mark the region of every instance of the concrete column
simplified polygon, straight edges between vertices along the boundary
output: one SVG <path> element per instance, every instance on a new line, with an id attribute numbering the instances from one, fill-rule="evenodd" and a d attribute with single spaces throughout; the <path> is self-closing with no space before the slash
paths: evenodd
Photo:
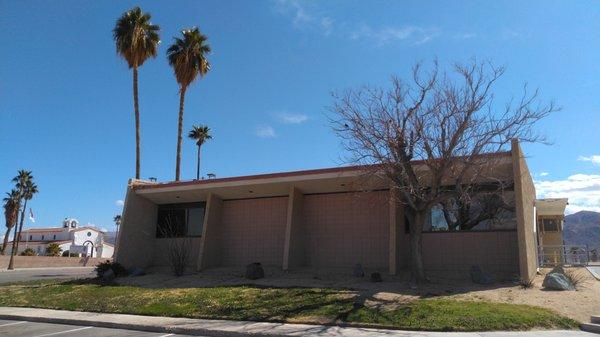
<path id="1" fill-rule="evenodd" d="M 306 259 L 304 240 L 305 241 L 303 224 L 302 221 L 302 213 L 303 195 L 296 187 L 291 187 L 290 190 L 288 200 L 286 228 L 282 267 L 284 271 L 304 264 Z"/>
<path id="2" fill-rule="evenodd" d="M 152 263 L 154 243 L 156 238 L 157 212 L 157 205 L 137 194 L 134 185 L 130 184 L 128 188 L 123 209 L 122 218 L 117 245 L 118 248 L 116 253 L 115 260 L 126 267 L 149 267 Z"/>
<path id="3" fill-rule="evenodd" d="M 197 270 L 199 271 L 206 268 L 218 266 L 221 264 L 220 254 L 221 242 L 222 238 L 221 227 L 222 208 L 223 202 L 218 196 L 210 192 L 207 198 L 206 207 L 201 240 L 197 266 Z"/>
<path id="4" fill-rule="evenodd" d="M 535 187 L 527 166 L 524 156 L 517 139 L 513 139 L 511 146 L 511 152 L 513 167 L 516 214 L 517 225 L 518 245 L 519 267 L 521 279 L 525 281 L 530 281 L 535 276 L 537 269 L 537 248 L 535 244 L 535 235 L 534 231 L 535 221 L 534 207 L 535 199 Z"/>

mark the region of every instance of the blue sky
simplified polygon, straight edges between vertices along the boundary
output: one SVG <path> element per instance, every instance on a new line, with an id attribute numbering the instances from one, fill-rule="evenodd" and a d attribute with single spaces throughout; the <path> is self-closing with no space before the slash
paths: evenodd
<path id="1" fill-rule="evenodd" d="M 329 92 L 367 84 L 384 85 L 391 75 L 406 76 L 415 61 L 430 61 L 437 57 L 443 66 L 474 57 L 507 66 L 507 72 L 496 88 L 500 98 L 519 93 L 523 82 L 540 89 L 543 100 L 555 100 L 563 109 L 538 125 L 554 144 L 524 146 L 541 196 L 571 196 L 570 212 L 582 209 L 600 210 L 600 20 L 600 6 L 592 2 L 551 1 L 445 2 L 399 1 L 141 1 L 0 1 L 0 187 L 3 192 L 11 188 L 10 180 L 21 167 L 33 171 L 41 191 L 31 204 L 40 226 L 56 226 L 65 216 L 112 229 L 112 217 L 120 211 L 127 180 L 134 175 L 134 135 L 130 70 L 116 54 L 111 32 L 118 15 L 137 4 L 153 15 L 153 22 L 160 25 L 162 42 L 157 59 L 148 61 L 140 70 L 140 105 L 142 125 L 142 176 L 170 180 L 174 178 L 178 88 L 164 55 L 167 47 L 183 27 L 198 26 L 208 36 L 213 52 L 209 57 L 213 70 L 189 89 L 186 97 L 185 130 L 198 123 L 209 124 L 215 137 L 203 147 L 203 172 L 213 172 L 219 177 L 335 166 L 344 164 L 339 142 L 329 129 L 324 113 L 331 100 Z M 183 178 L 190 179 L 195 175 L 195 146 L 186 139 L 183 151 Z"/>

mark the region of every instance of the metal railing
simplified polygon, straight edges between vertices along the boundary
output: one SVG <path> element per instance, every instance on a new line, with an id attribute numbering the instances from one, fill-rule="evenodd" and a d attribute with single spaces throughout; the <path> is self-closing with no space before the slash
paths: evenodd
<path id="1" fill-rule="evenodd" d="M 591 248 L 586 245 L 547 245 L 538 247 L 538 254 L 539 264 L 541 267 L 545 267 L 561 265 L 574 266 L 586 266 L 592 263 L 596 263 L 600 262 L 600 248 Z"/>

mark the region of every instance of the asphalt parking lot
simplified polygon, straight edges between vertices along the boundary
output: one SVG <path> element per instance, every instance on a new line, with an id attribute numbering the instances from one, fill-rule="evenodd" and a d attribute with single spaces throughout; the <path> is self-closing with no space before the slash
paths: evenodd
<path id="1" fill-rule="evenodd" d="M 180 335 L 165 333 L 159 333 L 139 331 L 83 326 L 56 324 L 9 320 L 0 320 L 0 336 L 7 337 L 37 337 L 64 336 L 68 337 L 72 336 L 77 337 L 108 337 L 137 336 L 162 337 L 184 337 L 187 335 Z"/>
<path id="2" fill-rule="evenodd" d="M 95 277 L 94 267 L 57 267 L 53 268 L 32 268 L 26 269 L 4 270 L 0 270 L 0 284 L 47 279 L 70 279 Z"/>

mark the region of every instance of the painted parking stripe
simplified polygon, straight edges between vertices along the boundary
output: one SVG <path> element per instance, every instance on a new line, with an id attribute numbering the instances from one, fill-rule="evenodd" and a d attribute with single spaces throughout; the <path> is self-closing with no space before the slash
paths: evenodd
<path id="1" fill-rule="evenodd" d="M 0 325 L 0 327 L 10 326 L 15 325 L 27 323 L 26 321 L 18 321 L 20 322 L 15 322 L 3 324 Z"/>
<path id="2" fill-rule="evenodd" d="M 45 334 L 39 335 L 34 337 L 41 337 L 52 336 L 61 334 L 65 333 L 69 333 L 79 331 L 94 328 L 91 326 L 87 326 L 89 327 L 83 327 L 69 330 L 57 332 Z"/>
<path id="3" fill-rule="evenodd" d="M 163 337 L 174 336 L 174 334 L 170 333 L 172 334 L 167 334 L 159 336 L 157 337 Z"/>

